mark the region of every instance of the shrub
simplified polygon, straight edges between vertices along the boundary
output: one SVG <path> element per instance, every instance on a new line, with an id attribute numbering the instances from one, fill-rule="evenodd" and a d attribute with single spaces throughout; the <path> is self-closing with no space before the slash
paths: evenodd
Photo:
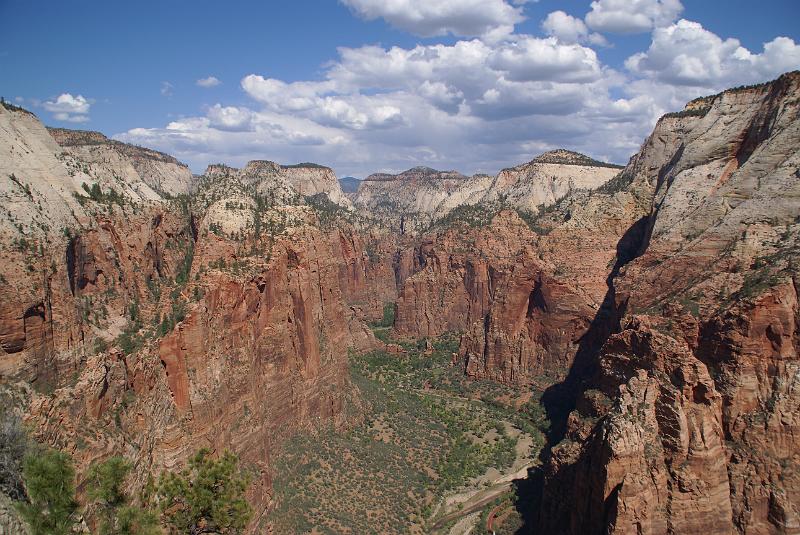
<path id="1" fill-rule="evenodd" d="M 181 286 L 185 285 L 188 281 L 193 261 L 194 251 L 193 241 L 192 243 L 191 239 L 185 249 L 185 253 L 184 257 L 180 263 L 176 275 L 175 280 L 178 285 Z"/>
<path id="2" fill-rule="evenodd" d="M 22 464 L 28 445 L 26 435 L 19 419 L 13 414 L 9 412 L 3 412 L 0 416 L 0 491 L 15 500 L 22 500 L 25 495 L 22 480 Z"/>
<path id="3" fill-rule="evenodd" d="M 462 205 L 457 207 L 444 216 L 433 223 L 430 228 L 439 227 L 449 227 L 459 225 L 466 225 L 472 227 L 479 228 L 490 224 L 497 214 L 500 207 L 496 205 L 488 204 L 478 204 L 476 205 Z"/>
<path id="4" fill-rule="evenodd" d="M 123 195 L 116 191 L 113 187 L 109 187 L 108 192 L 103 192 L 99 184 L 95 183 L 90 187 L 85 182 L 81 184 L 82 188 L 86 193 L 89 199 L 100 204 L 109 205 L 116 204 L 123 208 L 125 204 L 125 199 Z M 74 195 L 81 203 L 85 202 L 86 198 L 76 193 Z"/>
<path id="5" fill-rule="evenodd" d="M 372 324 L 373 327 L 392 327 L 394 324 L 396 311 L 394 303 L 389 302 L 384 304 L 383 311 L 383 315 L 381 320 Z"/>

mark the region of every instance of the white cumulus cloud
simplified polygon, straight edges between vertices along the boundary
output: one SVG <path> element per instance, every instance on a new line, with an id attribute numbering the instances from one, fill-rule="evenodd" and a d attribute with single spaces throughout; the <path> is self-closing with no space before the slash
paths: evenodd
<path id="1" fill-rule="evenodd" d="M 209 88 L 217 86 L 221 84 L 221 81 L 214 76 L 207 76 L 209 77 L 199 79 L 195 82 L 197 86 L 205 88 Z"/>
<path id="2" fill-rule="evenodd" d="M 210 122 L 209 125 L 220 130 L 237 131 L 251 131 L 253 128 L 253 112 L 247 108 L 232 106 L 223 106 L 220 104 L 216 104 L 207 111 L 207 116 Z"/>
<path id="3" fill-rule="evenodd" d="M 600 46 L 607 46 L 608 43 L 604 37 L 597 33 L 591 33 L 583 20 L 572 16 L 560 10 L 558 10 L 548 14 L 541 24 L 543 31 L 547 34 L 556 38 L 563 43 L 588 43 Z"/>
<path id="4" fill-rule="evenodd" d="M 55 99 L 43 102 L 42 105 L 47 111 L 51 112 L 56 120 L 79 123 L 88 121 L 91 102 L 81 95 L 74 96 L 69 93 L 63 93 Z"/>
<path id="5" fill-rule="evenodd" d="M 676 23 L 664 28 L 658 28 L 653 33 L 652 41 L 647 51 L 635 54 L 626 60 L 626 67 L 633 72 L 663 83 L 680 86 L 692 86 L 718 90 L 728 86 L 762 81 L 776 76 L 786 71 L 800 68 L 800 47 L 791 38 L 779 37 L 765 44 L 763 53 L 755 54 L 742 46 L 738 40 L 733 38 L 723 39 L 702 27 L 699 23 L 682 19 Z"/>
<path id="6" fill-rule="evenodd" d="M 522 81 L 583 82 L 588 82 L 598 79 L 601 73 L 600 63 L 594 50 L 580 45 L 559 43 L 555 38 L 542 39 L 531 37 L 527 37 L 506 44 L 493 51 L 489 59 L 490 64 L 494 69 L 504 72 L 509 80 Z"/>
<path id="7" fill-rule="evenodd" d="M 118 135 L 117 139 L 158 148 L 174 154 L 200 172 L 213 160 L 240 166 L 250 159 L 270 159 L 283 163 L 314 161 L 331 166 L 341 175 L 363 176 L 378 170 L 397 171 L 422 164 L 434 167 L 488 173 L 526 161 L 545 150 L 562 147 L 586 153 L 597 158 L 623 163 L 636 151 L 660 114 L 681 109 L 689 99 L 733 86 L 768 80 L 785 71 L 800 67 L 797 44 L 786 36 L 773 39 L 758 53 L 746 50 L 736 39 L 722 39 L 691 21 L 673 21 L 681 6 L 676 1 L 634 0 L 625 3 L 632 8 L 633 24 L 652 32 L 651 45 L 628 59 L 622 71 L 604 64 L 594 48 L 604 45 L 592 24 L 561 11 L 551 12 L 541 24 L 547 38 L 513 32 L 495 40 L 486 38 L 485 28 L 498 28 L 497 24 L 458 30 L 479 37 L 388 48 L 376 45 L 338 48 L 338 56 L 314 79 L 289 81 L 256 73 L 245 75 L 239 83 L 249 103 L 219 103 L 160 128 L 136 128 Z M 470 2 L 432 2 L 348 0 L 348 5 L 371 9 L 364 18 L 412 8 L 429 16 L 477 6 Z M 606 16 L 604 31 L 613 26 L 608 16 L 618 4 L 613 0 L 601 0 L 593 3 L 593 11 Z M 454 33 L 454 19 L 427 27 Z M 520 6 L 523 2 L 507 0 L 486 5 Z"/>
<path id="8" fill-rule="evenodd" d="M 461 36 L 498 36 L 510 33 L 513 29 L 514 25 L 524 20 L 521 7 L 516 7 L 503 0 L 340 0 L 357 15 L 368 20 L 382 18 L 392 26 L 419 36 L 428 37 L 450 34 Z M 515 5 L 526 3 L 517 1 Z"/>
<path id="9" fill-rule="evenodd" d="M 596 0 L 591 3 L 591 10 L 585 17 L 586 24 L 593 30 L 609 33 L 644 33 L 656 28 L 668 25 L 677 19 L 684 8 L 679 0 Z"/>

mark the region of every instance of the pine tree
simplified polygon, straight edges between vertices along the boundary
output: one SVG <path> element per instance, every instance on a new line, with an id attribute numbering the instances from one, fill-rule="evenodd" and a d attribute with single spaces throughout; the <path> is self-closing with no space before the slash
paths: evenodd
<path id="1" fill-rule="evenodd" d="M 209 533 L 234 534 L 242 533 L 249 522 L 252 512 L 244 494 L 250 479 L 241 473 L 238 467 L 238 459 L 233 453 L 226 451 L 220 459 L 212 459 L 209 449 L 201 449 L 190 459 L 188 468 L 178 473 L 162 473 L 157 490 L 157 497 L 163 520 L 169 527 L 170 533 L 197 535 Z"/>
<path id="2" fill-rule="evenodd" d="M 31 528 L 33 535 L 65 535 L 70 533 L 74 520 L 73 516 L 77 509 L 77 504 L 75 500 L 74 471 L 70 457 L 65 453 L 53 450 L 48 450 L 34 454 L 28 454 L 23 461 L 23 478 L 30 503 L 19 503 L 19 511 Z"/>
<path id="3" fill-rule="evenodd" d="M 105 461 L 94 465 L 90 468 L 87 479 L 88 490 L 86 495 L 98 505 L 102 517 L 99 528 L 100 535 L 151 535 L 160 533 L 155 515 L 143 509 L 130 504 L 129 498 L 123 489 L 125 480 L 131 468 L 131 464 L 121 457 L 111 457 Z"/>

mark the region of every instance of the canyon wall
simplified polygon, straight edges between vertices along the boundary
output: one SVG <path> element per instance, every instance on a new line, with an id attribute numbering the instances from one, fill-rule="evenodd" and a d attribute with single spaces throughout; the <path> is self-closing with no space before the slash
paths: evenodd
<path id="1" fill-rule="evenodd" d="M 0 391 L 26 415 L 37 439 L 73 454 L 81 477 L 91 461 L 120 453 L 135 463 L 136 487 L 161 469 L 178 467 L 199 447 L 234 450 L 255 477 L 248 496 L 257 509 L 251 531 L 264 531 L 271 497 L 270 456 L 290 434 L 355 422 L 364 408 L 349 380 L 347 353 L 380 347 L 366 323 L 382 319 L 385 306 L 395 307 L 394 336 L 412 338 L 463 332 L 456 362 L 468 376 L 542 389 L 552 425 L 534 528 L 543 533 L 800 533 L 800 442 L 797 269 L 800 234 L 800 73 L 790 73 L 769 84 L 732 90 L 688 103 L 685 111 L 665 116 L 623 170 L 568 151 L 552 151 L 493 177 L 415 168 L 398 175 L 376 174 L 361 183 L 351 204 L 330 169 L 313 164 L 285 166 L 257 159 L 238 169 L 216 163 L 198 178 L 168 155 L 112 141 L 97 133 L 45 128 L 33 114 L 0 106 L 0 288 Z"/>
<path id="2" fill-rule="evenodd" d="M 554 447 L 547 468 L 538 530 L 547 533 L 800 533 L 800 488 L 797 431 L 800 420 L 798 341 L 797 266 L 800 211 L 800 155 L 797 142 L 800 137 L 800 73 L 790 73 L 769 84 L 730 91 L 689 104 L 687 111 L 663 118 L 650 140 L 623 175 L 620 185 L 631 192 L 637 181 L 654 185 L 646 227 L 634 254 L 609 281 L 609 314 L 601 318 L 606 332 L 596 342 L 599 351 L 586 369 L 575 407 L 566 422 L 566 437 Z"/>
<path id="3" fill-rule="evenodd" d="M 481 200 L 474 205 L 462 205 L 434 223 L 432 229 L 421 235 L 414 248 L 398 254 L 398 294 L 395 331 L 402 336 L 436 336 L 448 331 L 464 332 L 459 355 L 467 375 L 509 383 L 551 382 L 565 376 L 607 290 L 605 267 L 613 264 L 620 238 L 644 214 L 634 193 L 598 190 L 620 171 L 570 151 L 553 151 L 513 170 L 504 171 L 480 193 Z M 510 197 L 522 202 L 515 211 Z M 495 201 L 505 195 L 504 205 Z M 546 189 L 550 196 L 538 195 Z M 459 195 L 457 190 L 447 202 Z"/>
<path id="4" fill-rule="evenodd" d="M 135 464 L 136 486 L 143 485 L 148 475 L 180 466 L 197 448 L 232 449 L 256 477 L 248 492 L 257 514 L 252 529 L 262 530 L 271 492 L 270 453 L 294 432 L 345 423 L 360 417 L 360 402 L 349 382 L 348 349 L 367 350 L 377 344 L 362 320 L 379 315 L 384 303 L 394 299 L 392 263 L 367 255 L 366 246 L 381 247 L 386 237 L 358 235 L 347 209 L 306 203 L 298 189 L 305 173 L 320 174 L 316 167 L 275 173 L 261 162 L 252 162 L 241 171 L 216 166 L 197 181 L 183 181 L 189 170 L 166 155 L 113 142 L 96 133 L 46 130 L 32 114 L 0 107 L 3 212 L 0 216 L 0 244 L 7 258 L 0 268 L 0 285 L 7 296 L 0 305 L 0 387 L 27 417 L 36 439 L 69 452 L 77 462 L 79 480 L 91 461 L 121 453 Z M 306 191 L 327 194 L 323 178 L 307 185 Z M 383 276 L 391 283 L 379 292 L 373 282 Z M 193 198 L 175 197 L 185 187 L 193 189 Z M 333 176 L 333 195 L 340 190 Z"/>

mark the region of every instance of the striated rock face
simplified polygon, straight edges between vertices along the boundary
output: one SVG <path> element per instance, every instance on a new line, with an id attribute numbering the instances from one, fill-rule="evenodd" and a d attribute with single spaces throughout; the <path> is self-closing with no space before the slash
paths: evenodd
<path id="1" fill-rule="evenodd" d="M 122 188 L 131 187 L 144 198 L 154 199 L 150 188 L 159 195 L 165 194 L 172 196 L 189 193 L 193 187 L 194 179 L 188 167 L 169 155 L 156 151 L 111 140 L 99 132 L 72 130 L 57 128 L 48 128 L 48 132 L 64 150 L 63 157 L 73 156 L 71 173 L 86 169 L 86 173 L 91 177 L 102 178 L 106 181 Z M 140 183 L 144 183 L 148 188 L 143 187 Z"/>
<path id="2" fill-rule="evenodd" d="M 402 234 L 408 231 L 424 229 L 432 222 L 437 207 L 451 194 L 466 181 L 467 177 L 455 171 L 439 171 L 426 167 L 416 167 L 396 175 L 382 173 L 372 174 L 362 181 L 354 198 L 354 205 L 369 216 L 382 221 L 391 229 Z"/>
<path id="3" fill-rule="evenodd" d="M 338 288 L 338 269 L 330 243 L 317 229 L 300 229 L 276 243 L 269 263 L 261 267 L 251 265 L 248 276 L 238 277 L 214 270 L 201 277 L 200 284 L 205 288 L 204 297 L 192 307 L 186 319 L 158 343 L 157 355 L 163 367 L 177 422 L 181 422 L 181 432 L 158 447 L 165 463 L 181 459 L 199 444 L 234 449 L 246 463 L 258 467 L 263 478 L 251 492 L 264 495 L 254 501 L 263 504 L 270 485 L 268 468 L 271 450 L 299 429 L 311 429 L 325 422 L 342 422 L 345 401 L 352 396 L 347 372 L 346 351 L 360 335 L 360 345 L 368 344 L 363 327 L 345 306 Z"/>
<path id="4" fill-rule="evenodd" d="M 800 492 L 798 426 L 800 419 L 798 332 L 800 317 L 796 287 L 800 212 L 800 151 L 796 140 L 800 139 L 800 73 L 791 73 L 763 86 L 728 91 L 692 104 L 687 112 L 666 117 L 614 186 L 643 194 L 653 185 L 646 227 L 633 259 L 612 278 L 608 298 L 611 311 L 602 320 L 608 333 L 593 364 L 584 369 L 591 372 L 567 421 L 566 438 L 554 448 L 547 468 L 539 528 L 542 533 L 800 533 Z"/>
<path id="5" fill-rule="evenodd" d="M 545 381 L 545 386 L 566 375 L 606 294 L 608 271 L 614 264 L 621 243 L 627 244 L 645 230 L 639 221 L 648 211 L 640 193 L 610 189 L 606 191 L 575 189 L 547 213 L 537 217 L 520 208 L 526 223 L 513 210 L 495 212 L 496 203 L 475 201 L 475 206 L 453 212 L 431 231 L 423 234 L 414 250 L 405 250 L 395 263 L 400 283 L 395 330 L 405 336 L 432 336 L 447 331 L 464 331 L 460 352 L 468 376 L 520 384 Z M 541 166 L 554 165 L 570 176 L 583 172 L 596 185 L 604 184 L 619 171 L 569 151 L 555 151 L 517 169 L 520 174 L 532 173 L 531 183 L 542 183 Z M 645 191 L 652 191 L 653 186 L 640 186 Z M 484 189 L 481 196 L 496 190 Z M 592 180 L 591 169 L 599 174 Z"/>
<path id="6" fill-rule="evenodd" d="M 341 186 L 332 169 L 314 164 L 305 163 L 295 165 L 281 166 L 281 174 L 301 195 L 308 196 L 323 194 L 334 203 L 346 207 L 352 207 L 351 203 L 342 190 Z"/>
<path id="7" fill-rule="evenodd" d="M 74 195 L 81 192 L 80 182 L 74 179 L 59 159 L 62 150 L 38 119 L 32 114 L 20 111 L 11 111 L 0 105 L 0 188 L 0 223 L 6 240 L 10 241 L 12 233 L 19 233 L 19 227 L 34 228 L 33 232 L 40 233 L 59 230 L 74 224 L 85 213 Z"/>
<path id="8" fill-rule="evenodd" d="M 574 190 L 585 189 L 597 189 L 620 172 L 621 166 L 604 165 L 580 154 L 561 150 L 543 154 L 527 164 L 504 170 L 494 179 L 481 202 L 498 202 L 502 197 L 507 205 L 528 212 L 536 212 L 538 208 L 552 205 Z"/>
<path id="9" fill-rule="evenodd" d="M 483 227 L 459 226 L 428 235 L 412 250 L 406 250 L 397 260 L 396 269 L 402 282 L 399 290 L 395 331 L 402 336 L 435 336 L 447 331 L 462 331 L 461 355 L 466 371 L 470 376 L 510 383 L 526 383 L 544 374 L 563 375 L 570 366 L 580 338 L 587 328 L 602 297 L 592 297 L 592 280 L 577 273 L 570 280 L 569 273 L 554 262 L 556 255 L 550 256 L 546 236 L 537 235 L 514 212 L 504 211 L 493 217 L 490 225 Z M 613 257 L 613 250 L 603 252 L 608 257 Z"/>
<path id="10" fill-rule="evenodd" d="M 584 155 L 562 149 L 545 153 L 525 164 L 501 171 L 496 177 L 478 176 L 474 177 L 437 208 L 440 216 L 462 205 L 485 204 L 502 204 L 507 207 L 535 214 L 540 208 L 551 206 L 575 190 L 592 190 L 601 186 L 618 174 L 622 167 L 596 161 Z"/>
<path id="11" fill-rule="evenodd" d="M 424 231 L 433 223 L 444 218 L 459 208 L 474 206 L 489 206 L 515 209 L 536 214 L 540 208 L 553 205 L 573 191 L 599 188 L 617 174 L 621 167 L 599 162 L 580 154 L 564 150 L 558 150 L 541 155 L 529 163 L 501 171 L 496 177 L 478 175 L 468 178 L 454 171 L 442 172 L 424 167 L 414 168 L 397 175 L 373 174 L 366 178 L 359 187 L 354 202 L 361 210 L 397 231 Z"/>

